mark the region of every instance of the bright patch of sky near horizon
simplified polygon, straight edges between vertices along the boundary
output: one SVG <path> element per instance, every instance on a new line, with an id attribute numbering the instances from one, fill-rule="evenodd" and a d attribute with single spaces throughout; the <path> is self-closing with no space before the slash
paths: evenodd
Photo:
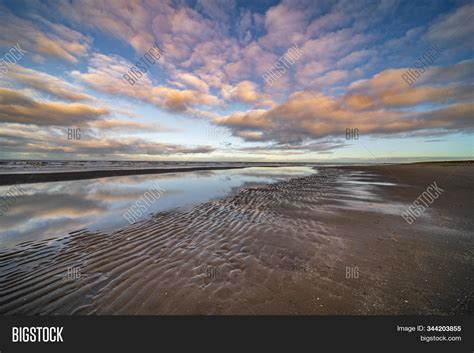
<path id="1" fill-rule="evenodd" d="M 470 1 L 261 1 L 257 2 L 204 0 L 192 1 L 0 1 L 0 58 L 18 44 L 26 53 L 14 64 L 0 66 L 0 159 L 93 159 L 288 161 L 409 161 L 421 159 L 472 159 L 473 150 L 474 46 L 474 4 Z M 165 52 L 132 86 L 122 77 L 151 48 L 157 45 Z M 427 65 L 411 87 L 401 75 L 435 44 L 442 53 Z M 269 83 L 262 77 L 288 49 L 296 45 L 300 51 L 297 59 L 276 79 Z M 81 128 L 81 140 L 69 140 L 67 129 Z M 346 140 L 346 129 L 359 128 L 358 140 Z"/>

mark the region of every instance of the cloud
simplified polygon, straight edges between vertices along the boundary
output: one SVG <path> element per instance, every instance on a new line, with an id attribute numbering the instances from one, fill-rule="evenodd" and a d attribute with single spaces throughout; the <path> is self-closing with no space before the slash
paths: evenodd
<path id="1" fill-rule="evenodd" d="M 228 116 L 215 118 L 214 123 L 232 128 L 232 127 L 236 127 L 243 130 L 246 129 L 252 129 L 256 128 L 261 129 L 271 126 L 271 121 L 264 116 L 267 111 L 263 110 L 253 110 L 246 112 L 235 112 Z"/>
<path id="2" fill-rule="evenodd" d="M 246 112 L 238 112 L 214 119 L 214 123 L 228 127 L 235 135 L 250 141 L 258 140 L 263 141 L 275 141 L 281 144 L 301 144 L 305 141 L 330 137 L 342 137 L 346 128 L 358 128 L 363 135 L 390 135 L 402 133 L 410 133 L 420 130 L 428 130 L 450 132 L 473 132 L 472 120 L 474 105 L 472 101 L 474 91 L 472 84 L 460 83 L 454 86 L 451 80 L 446 81 L 436 75 L 436 71 L 445 79 L 459 77 L 460 72 L 467 72 L 474 61 L 459 63 L 449 68 L 437 68 L 432 74 L 436 82 L 435 86 L 428 86 L 429 79 L 423 81 L 424 85 L 412 88 L 408 87 L 400 77 L 404 70 L 387 70 L 375 75 L 371 79 L 358 81 L 349 86 L 349 92 L 339 97 L 331 97 L 318 92 L 302 91 L 291 94 L 287 101 L 268 110 L 254 110 Z M 431 109 L 419 110 L 415 108 L 431 103 Z M 414 110 L 402 110 L 405 106 Z"/>
<path id="3" fill-rule="evenodd" d="M 4 122 L 15 122 L 27 124 L 59 126 L 80 126 L 98 129 L 113 129 L 170 132 L 176 130 L 163 127 L 156 123 L 148 124 L 137 121 L 133 121 L 117 119 L 102 119 L 113 112 L 135 118 L 134 114 L 120 109 L 97 108 L 87 105 L 71 104 L 46 100 L 41 98 L 33 98 L 30 89 L 44 93 L 63 100 L 76 101 L 88 100 L 96 101 L 94 97 L 78 91 L 75 86 L 54 76 L 20 66 L 15 64 L 7 74 L 9 79 L 27 88 L 23 90 L 14 90 L 5 87 L 0 89 L 4 96 L 0 101 L 0 113 Z"/>
<path id="4" fill-rule="evenodd" d="M 430 26 L 426 35 L 427 40 L 434 43 L 439 43 L 440 46 L 453 48 L 454 47 L 459 50 L 467 50 L 466 43 L 471 42 L 474 35 L 474 23 L 473 19 L 474 13 L 474 4 L 471 3 L 458 8 L 452 12 L 446 15 L 444 15 Z M 471 53 L 472 51 L 472 44 L 471 46 Z"/>
<path id="5" fill-rule="evenodd" d="M 456 101 L 461 102 L 473 98 L 473 86 L 469 78 L 474 75 L 474 60 L 460 62 L 449 67 L 427 67 L 425 71 L 413 87 L 409 87 L 401 77 L 406 72 L 407 68 L 399 69 L 389 69 L 375 75 L 373 78 L 354 82 L 348 87 L 348 92 L 345 96 L 344 103 L 351 108 L 358 110 L 369 110 L 385 108 L 402 107 L 411 107 L 422 104 L 430 103 L 435 104 L 446 103 Z"/>
<path id="6" fill-rule="evenodd" d="M 111 138 L 101 136 L 99 137 L 87 133 L 82 136 L 80 140 L 67 140 L 67 131 L 59 129 L 40 130 L 30 127 L 24 127 L 20 130 L 18 124 L 3 124 L 0 128 L 0 145 L 4 154 L 16 154 L 49 153 L 82 156 L 102 155 L 107 156 L 128 155 L 133 156 L 140 155 L 163 156 L 191 154 L 207 154 L 213 152 L 214 148 L 207 146 L 188 146 L 144 140 L 144 139 L 131 137 Z"/>
<path id="7" fill-rule="evenodd" d="M 147 7 L 143 1 L 130 2 L 119 0 L 121 1 L 104 1 L 100 2 L 88 1 L 60 2 L 58 6 L 58 11 L 62 16 L 82 25 L 92 28 L 99 29 L 128 43 L 138 52 L 142 54 L 155 44 L 155 38 L 150 30 L 153 19 L 161 21 L 166 26 L 169 22 L 167 16 L 172 10 L 170 5 L 170 1 L 163 0 L 156 4 L 151 3 Z"/>
<path id="8" fill-rule="evenodd" d="M 0 47 L 5 47 L 12 46 L 19 42 L 21 48 L 34 55 L 33 58 L 43 62 L 47 58 L 52 57 L 66 61 L 70 63 L 78 63 L 78 58 L 83 57 L 89 53 L 91 42 L 90 38 L 61 24 L 54 24 L 38 16 L 34 16 L 30 19 L 24 19 L 16 16 L 3 5 L 0 3 L 0 21 L 2 24 L 2 29 L 0 32 Z"/>
<path id="9" fill-rule="evenodd" d="M 209 85 L 204 81 L 193 75 L 189 73 L 183 72 L 181 72 L 176 75 L 178 79 L 182 81 L 189 86 L 193 87 L 202 92 L 204 92 L 208 93 L 209 91 Z"/>
<path id="10" fill-rule="evenodd" d="M 229 44 L 221 23 L 217 19 L 226 15 L 222 8 L 232 7 L 232 2 L 222 2 L 202 1 L 196 4 L 196 8 L 203 12 L 206 16 L 187 6 L 179 6 L 172 1 L 164 0 L 158 2 L 140 1 L 132 2 L 107 0 L 99 3 L 90 1 L 86 4 L 79 2 L 62 2 L 59 7 L 59 11 L 64 17 L 71 19 L 74 23 L 100 30 L 119 39 L 132 46 L 137 53 L 142 54 L 157 43 L 167 52 L 160 61 L 158 65 L 164 65 L 170 70 L 177 66 L 188 67 L 200 60 L 203 67 L 206 61 L 212 62 L 222 56 L 228 51 Z M 200 55 L 210 43 L 215 48 L 220 48 L 217 52 L 213 53 L 213 57 Z M 169 60 L 173 64 L 166 64 Z"/>
<path id="11" fill-rule="evenodd" d="M 272 106 L 276 104 L 276 103 L 272 101 L 269 94 L 265 94 L 258 91 L 258 85 L 251 81 L 245 80 L 240 82 L 235 86 L 227 85 L 223 87 L 222 92 L 223 97 L 227 99 L 255 105 L 260 106 Z"/>
<path id="12" fill-rule="evenodd" d="M 281 152 L 292 153 L 299 153 L 299 154 L 316 152 L 322 154 L 331 152 L 334 150 L 348 146 L 348 144 L 343 143 L 339 142 L 329 141 L 325 141 L 321 142 L 314 142 L 306 144 L 274 144 L 266 146 L 250 147 L 244 147 L 239 150 L 243 151 L 257 153 L 275 154 L 276 155 L 283 153 Z"/>
<path id="13" fill-rule="evenodd" d="M 80 103 L 70 103 L 37 101 L 20 92 L 5 88 L 0 88 L 0 122 L 6 122 L 28 124 L 40 126 L 79 126 L 91 121 L 96 120 L 108 115 L 109 111 L 105 108 L 98 108 L 88 105 Z"/>
<path id="14" fill-rule="evenodd" d="M 77 87 L 61 79 L 51 75 L 17 65 L 14 65 L 7 74 L 8 77 L 22 84 L 27 87 L 35 89 L 37 91 L 48 94 L 52 96 L 63 100 L 74 101 L 95 100 L 92 96 L 78 91 L 76 87 Z"/>
<path id="15" fill-rule="evenodd" d="M 341 67 L 348 67 L 355 65 L 359 63 L 368 57 L 373 56 L 377 54 L 375 50 L 369 50 L 363 49 L 365 50 L 357 50 L 352 52 L 343 58 L 339 60 L 336 64 L 336 66 Z"/>
<path id="16" fill-rule="evenodd" d="M 230 81 L 239 81 L 243 79 L 248 79 L 252 78 L 256 75 L 260 76 L 268 70 L 278 58 L 275 54 L 265 49 L 257 43 L 253 42 L 238 52 L 233 60 L 226 63 L 223 69 L 229 80 Z"/>
<path id="17" fill-rule="evenodd" d="M 222 24 L 223 30 L 230 30 L 230 21 L 232 17 L 236 10 L 236 0 L 198 0 L 196 4 L 196 9 L 203 14 L 216 22 Z"/>
<path id="18" fill-rule="evenodd" d="M 270 8 L 265 15 L 265 26 L 268 33 L 260 39 L 261 44 L 268 49 L 274 49 L 278 48 L 282 49 L 287 47 L 289 43 L 298 43 L 303 39 L 306 26 L 308 22 L 308 15 L 302 10 L 294 8 L 284 3 Z"/>
<path id="19" fill-rule="evenodd" d="M 348 71 L 344 70 L 335 70 L 328 72 L 325 74 L 314 80 L 313 79 L 312 86 L 320 87 L 323 88 L 331 86 L 340 81 L 344 80 L 348 78 L 350 74 Z"/>
<path id="20" fill-rule="evenodd" d="M 203 106 L 213 106 L 220 105 L 221 101 L 216 97 L 201 91 L 191 90 L 181 90 L 170 88 L 163 86 L 154 86 L 148 74 L 145 74 L 132 85 L 123 78 L 123 74 L 127 74 L 133 64 L 118 56 L 112 55 L 94 54 L 90 61 L 90 65 L 86 73 L 75 71 L 71 74 L 76 78 L 98 91 L 113 95 L 119 95 L 140 100 L 164 109 L 175 112 L 189 113 L 193 111 L 192 107 Z M 189 81 L 194 79 L 189 76 L 184 76 Z"/>
<path id="21" fill-rule="evenodd" d="M 87 123 L 87 127 L 105 130 L 116 129 L 120 129 L 128 132 L 131 130 L 140 130 L 150 132 L 173 132 L 178 130 L 161 126 L 156 123 L 151 124 L 143 123 L 136 121 L 132 121 L 116 119 L 107 119 L 103 120 L 99 120 Z"/>

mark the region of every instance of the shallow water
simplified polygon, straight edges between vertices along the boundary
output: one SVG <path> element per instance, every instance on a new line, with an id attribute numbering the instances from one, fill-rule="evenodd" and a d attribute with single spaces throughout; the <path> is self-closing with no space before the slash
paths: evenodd
<path id="1" fill-rule="evenodd" d="M 69 233 L 80 229 L 97 230 L 108 230 L 117 229 L 129 223 L 123 214 L 154 185 L 158 185 L 164 191 L 159 198 L 150 205 L 137 221 L 145 219 L 151 214 L 178 208 L 188 208 L 200 203 L 226 196 L 237 191 L 243 187 L 263 185 L 288 178 L 312 174 L 316 172 L 310 167 L 253 167 L 241 169 L 130 176 L 102 178 L 97 179 L 31 184 L 21 186 L 27 192 L 17 199 L 0 219 L 0 236 L 1 248 L 7 248 L 28 241 L 65 237 Z M 0 195 L 4 195 L 11 186 L 0 186 Z"/>

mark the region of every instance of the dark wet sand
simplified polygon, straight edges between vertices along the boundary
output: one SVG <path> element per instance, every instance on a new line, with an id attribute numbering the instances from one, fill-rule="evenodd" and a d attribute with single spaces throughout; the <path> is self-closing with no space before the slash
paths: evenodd
<path id="1" fill-rule="evenodd" d="M 245 189 L 236 195 L 220 200 L 202 204 L 189 211 L 160 213 L 151 219 L 111 233 L 79 231 L 61 240 L 24 243 L 14 249 L 0 250 L 0 313 L 7 314 L 346 314 L 448 314 L 473 312 L 474 269 L 473 204 L 474 166 L 465 164 L 414 164 L 415 165 L 324 168 L 320 174 L 280 182 L 263 187 Z M 410 226 L 399 216 L 434 180 L 445 191 L 426 212 Z M 70 267 L 81 269 L 81 277 L 76 279 L 66 277 Z M 359 278 L 346 278 L 346 267 L 358 268 Z"/>

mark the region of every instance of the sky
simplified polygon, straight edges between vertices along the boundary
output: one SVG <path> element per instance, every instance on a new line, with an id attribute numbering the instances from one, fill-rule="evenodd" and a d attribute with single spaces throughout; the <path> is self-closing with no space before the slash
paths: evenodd
<path id="1" fill-rule="evenodd" d="M 186 1 L 150 0 L 71 1 L 0 1 L 0 159 L 40 159 L 230 161 L 373 162 L 472 159 L 474 128 L 474 1 L 424 1 L 383 0 L 379 1 L 266 1 L 208 0 Z"/>

